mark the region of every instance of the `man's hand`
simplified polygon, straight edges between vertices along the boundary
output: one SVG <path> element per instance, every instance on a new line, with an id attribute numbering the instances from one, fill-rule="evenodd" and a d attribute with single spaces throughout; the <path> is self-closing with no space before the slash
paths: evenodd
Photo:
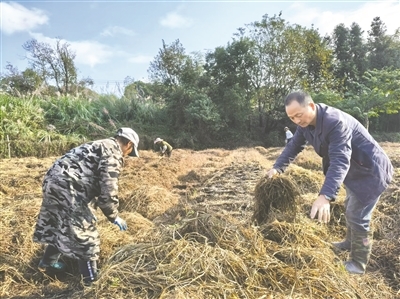
<path id="1" fill-rule="evenodd" d="M 266 174 L 266 175 L 268 178 L 272 178 L 274 176 L 278 174 L 278 171 L 275 169 L 270 169 Z"/>
<path id="2" fill-rule="evenodd" d="M 328 223 L 330 219 L 330 202 L 323 196 L 325 195 L 319 195 L 317 199 L 313 203 L 310 215 L 311 219 L 314 219 L 317 213 L 318 213 L 318 220 L 319 222 Z"/>

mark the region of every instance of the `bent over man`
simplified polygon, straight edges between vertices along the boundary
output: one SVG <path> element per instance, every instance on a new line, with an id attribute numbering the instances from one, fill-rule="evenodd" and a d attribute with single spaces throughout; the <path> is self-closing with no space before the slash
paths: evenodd
<path id="1" fill-rule="evenodd" d="M 170 157 L 173 149 L 171 145 L 162 139 L 160 138 L 156 138 L 156 139 L 154 142 L 155 146 L 158 147 L 158 151 L 160 152 L 160 156 L 164 156 L 165 155 L 168 157 Z"/>
<path id="2" fill-rule="evenodd" d="M 127 229 L 126 222 L 118 216 L 118 185 L 119 175 L 123 165 L 123 156 L 139 156 L 137 150 L 139 138 L 135 131 L 130 128 L 120 128 L 114 137 L 86 143 L 71 150 L 56 161 L 47 172 L 42 185 L 43 199 L 33 238 L 35 242 L 48 244 L 39 265 L 39 270 L 43 271 L 49 269 L 62 272 L 66 265 L 58 260 L 61 254 L 77 260 L 84 284 L 89 286 L 97 277 L 97 262 L 100 251 L 100 243 L 99 234 L 96 227 L 96 218 L 89 207 L 91 202 L 100 209 L 110 222 L 117 225 L 122 231 Z"/>
<path id="3" fill-rule="evenodd" d="M 314 218 L 318 213 L 318 220 L 327 223 L 330 219 L 330 202 L 334 201 L 341 184 L 345 185 L 346 197 L 344 201 L 347 229 L 346 239 L 332 244 L 338 249 L 350 251 L 350 259 L 344 263 L 346 269 L 349 273 L 364 274 L 370 256 L 372 244 L 372 232 L 370 227 L 371 215 L 381 195 L 391 181 L 394 169 L 387 155 L 365 128 L 355 118 L 340 110 L 324 104 L 315 104 L 309 94 L 300 91 L 289 94 L 285 100 L 285 109 L 288 116 L 298 127 L 290 143 L 288 143 L 270 171 L 266 174 L 270 177 L 284 171 L 291 161 L 303 150 L 306 143 L 313 146 L 317 154 L 322 157 L 323 171 L 325 175 L 325 180 L 318 196 L 312 206 L 310 217 Z"/>

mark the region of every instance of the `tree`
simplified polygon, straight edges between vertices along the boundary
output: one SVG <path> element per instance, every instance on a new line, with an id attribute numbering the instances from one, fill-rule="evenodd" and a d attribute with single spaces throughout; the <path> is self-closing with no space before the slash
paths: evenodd
<path id="1" fill-rule="evenodd" d="M 162 46 L 154 60 L 150 62 L 150 66 L 148 70 L 150 79 L 154 82 L 159 83 L 171 88 L 187 84 L 193 81 L 192 77 L 196 72 L 200 70 L 199 63 L 188 55 L 185 54 L 185 49 L 178 39 L 168 46 L 162 39 Z"/>
<path id="2" fill-rule="evenodd" d="M 356 23 L 352 23 L 350 28 L 345 27 L 345 25 L 341 23 L 335 27 L 331 40 L 331 45 L 333 49 L 334 58 L 334 73 L 336 81 L 340 83 L 335 88 L 340 92 L 352 92 L 356 87 L 356 83 L 360 81 L 364 73 L 368 69 L 367 52 L 367 47 L 362 37 L 363 33 L 360 26 Z"/>
<path id="3" fill-rule="evenodd" d="M 386 33 L 387 31 L 386 26 L 383 21 L 379 17 L 375 17 L 371 24 L 371 29 L 368 33 L 369 58 L 370 68 L 373 69 L 382 69 L 388 67 L 400 68 L 400 46 L 398 32 L 393 36 L 387 35 Z"/>
<path id="4" fill-rule="evenodd" d="M 192 134 L 197 136 L 198 141 L 203 142 L 212 143 L 211 139 L 217 134 L 222 125 L 221 119 L 217 109 L 215 105 L 207 95 L 193 91 L 189 93 L 191 98 L 190 103 L 186 106 L 185 111 L 185 130 Z"/>
<path id="5" fill-rule="evenodd" d="M 339 92 L 345 92 L 349 90 L 352 82 L 352 68 L 353 68 L 350 49 L 351 49 L 349 29 L 343 24 L 338 24 L 334 29 L 333 35 L 331 41 L 333 44 L 334 65 L 334 70 L 333 72 L 337 83 L 336 88 Z"/>
<path id="6" fill-rule="evenodd" d="M 140 81 L 134 81 L 126 85 L 126 86 L 124 90 L 124 97 L 128 99 L 136 99 L 142 102 L 144 102 L 152 97 L 152 85 L 151 83 L 147 83 Z"/>
<path id="7" fill-rule="evenodd" d="M 351 70 L 351 61 L 350 44 L 349 31 L 344 24 L 338 24 L 334 29 L 332 40 L 333 44 L 333 53 L 336 59 L 335 67 L 334 72 L 336 77 L 342 80 L 344 86 L 347 86 L 346 81 L 350 74 Z"/>
<path id="8" fill-rule="evenodd" d="M 74 64 L 75 54 L 70 48 L 69 44 L 60 40 L 62 39 L 57 39 L 54 47 L 47 43 L 39 42 L 35 39 L 32 39 L 24 43 L 23 47 L 29 54 L 28 58 L 31 68 L 41 76 L 42 80 L 49 84 L 49 81 L 54 80 L 57 90 L 62 94 L 67 94 L 71 92 L 71 88 L 77 84 L 77 69 Z"/>
<path id="9" fill-rule="evenodd" d="M 257 65 L 257 59 L 253 52 L 254 48 L 253 42 L 248 37 L 239 37 L 225 47 L 217 47 L 214 51 L 207 54 L 205 68 L 210 81 L 209 95 L 212 100 L 217 106 L 223 122 L 227 124 L 229 128 L 246 128 L 245 124 L 248 120 L 252 109 L 252 100 L 254 93 L 254 87 L 252 86 L 250 74 L 252 69 Z"/>
<path id="10" fill-rule="evenodd" d="M 179 39 L 168 45 L 162 40 L 162 47 L 154 60 L 150 64 L 149 71 L 149 76 L 152 81 L 151 89 L 153 100 L 165 105 L 163 107 L 168 115 L 169 125 L 176 129 L 180 129 L 187 124 L 187 107 L 198 97 L 192 96 L 195 94 L 201 94 L 202 92 L 198 82 L 203 73 L 202 58 L 197 52 L 193 56 L 185 54 L 185 50 Z"/>
<path id="11" fill-rule="evenodd" d="M 303 38 L 301 45 L 302 45 L 301 51 L 304 53 L 304 63 L 303 70 L 301 73 L 302 76 L 301 85 L 303 89 L 312 90 L 316 92 L 327 89 L 333 85 L 332 66 L 332 52 L 328 47 L 328 42 L 326 38 L 322 38 L 316 29 L 314 29 L 312 25 L 311 29 L 307 29 L 299 26 L 296 26 L 290 30 L 293 30 L 293 35 L 296 36 L 300 31 Z"/>
<path id="12" fill-rule="evenodd" d="M 22 72 L 21 72 L 15 67 L 11 63 L 7 63 L 6 70 L 9 72 L 0 79 L 2 89 L 13 95 L 19 96 L 31 94 L 35 92 L 41 85 L 43 81 L 37 73 L 33 70 L 29 68 Z"/>
<path id="13" fill-rule="evenodd" d="M 368 68 L 368 62 L 367 55 L 368 49 L 366 44 L 363 38 L 363 34 L 364 32 L 361 28 L 357 23 L 352 23 L 349 33 L 350 43 L 350 50 L 351 58 L 353 65 L 352 69 L 353 73 L 352 72 L 353 81 L 359 81 L 362 77 Z"/>
<path id="14" fill-rule="evenodd" d="M 260 115 L 260 126 L 263 126 L 262 116 L 265 112 L 266 119 L 265 126 L 266 130 L 272 130 L 277 125 L 277 121 L 284 117 L 284 111 L 283 98 L 291 91 L 296 89 L 317 90 L 323 89 L 330 85 L 331 50 L 329 50 L 325 41 L 314 28 L 308 29 L 298 25 L 291 25 L 279 16 L 268 17 L 268 15 L 264 15 L 261 21 L 252 23 L 247 26 L 249 38 L 254 42 L 254 48 L 253 53 L 257 58 L 258 64 L 253 69 L 249 70 L 251 77 L 251 81 L 255 89 L 256 98 Z"/>
<path id="15" fill-rule="evenodd" d="M 400 69 L 394 70 L 384 69 L 382 70 L 371 70 L 366 72 L 363 77 L 363 83 L 359 83 L 358 92 L 354 94 L 349 92 L 346 96 L 348 100 L 341 102 L 342 108 L 355 116 L 363 119 L 364 125 L 368 130 L 369 128 L 370 117 L 377 117 L 383 114 L 391 114 L 398 113 L 400 109 Z"/>

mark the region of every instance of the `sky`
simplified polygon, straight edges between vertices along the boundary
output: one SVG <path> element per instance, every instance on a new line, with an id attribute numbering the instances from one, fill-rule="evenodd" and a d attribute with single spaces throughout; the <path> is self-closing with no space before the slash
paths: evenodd
<path id="1" fill-rule="evenodd" d="M 75 0 L 65 1 L 0 1 L 1 32 L 0 41 L 1 51 L 0 73 L 6 73 L 5 67 L 9 62 L 21 72 L 28 67 L 27 54 L 22 46 L 26 42 L 33 39 L 53 45 L 57 37 L 70 45 L 70 49 L 76 53 L 75 64 L 78 70 L 78 79 L 89 77 L 95 81 L 94 89 L 101 93 L 118 93 L 123 85 L 125 78 L 129 77 L 134 80 L 148 81 L 148 68 L 162 47 L 162 39 L 168 46 L 178 39 L 185 49 L 186 54 L 211 51 L 220 46 L 226 46 L 240 27 L 261 20 L 264 15 L 273 16 L 282 12 L 281 17 L 290 24 L 298 24 L 309 28 L 313 25 L 322 35 L 331 34 L 335 26 L 341 23 L 349 27 L 353 22 L 358 23 L 366 34 L 374 17 L 379 16 L 386 26 L 388 34 L 393 34 L 400 25 L 400 0 L 366 1 L 266 1 L 244 1 L 191 0 L 183 1 L 154 1 L 150 0 L 136 1 L 132 0 L 96 1 Z"/>

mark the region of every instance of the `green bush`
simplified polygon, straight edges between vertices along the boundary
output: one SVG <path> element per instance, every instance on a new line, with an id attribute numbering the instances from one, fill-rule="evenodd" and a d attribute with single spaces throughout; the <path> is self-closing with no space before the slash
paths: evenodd
<path id="1" fill-rule="evenodd" d="M 375 133 L 371 133 L 374 138 L 377 142 L 389 142 L 400 143 L 400 134 L 399 132 L 393 133 L 381 132 L 377 132 Z"/>
<path id="2" fill-rule="evenodd" d="M 284 143 L 285 137 L 281 131 L 271 131 L 267 136 L 265 142 L 265 146 L 268 147 L 278 147 L 283 146 L 286 144 Z"/>

